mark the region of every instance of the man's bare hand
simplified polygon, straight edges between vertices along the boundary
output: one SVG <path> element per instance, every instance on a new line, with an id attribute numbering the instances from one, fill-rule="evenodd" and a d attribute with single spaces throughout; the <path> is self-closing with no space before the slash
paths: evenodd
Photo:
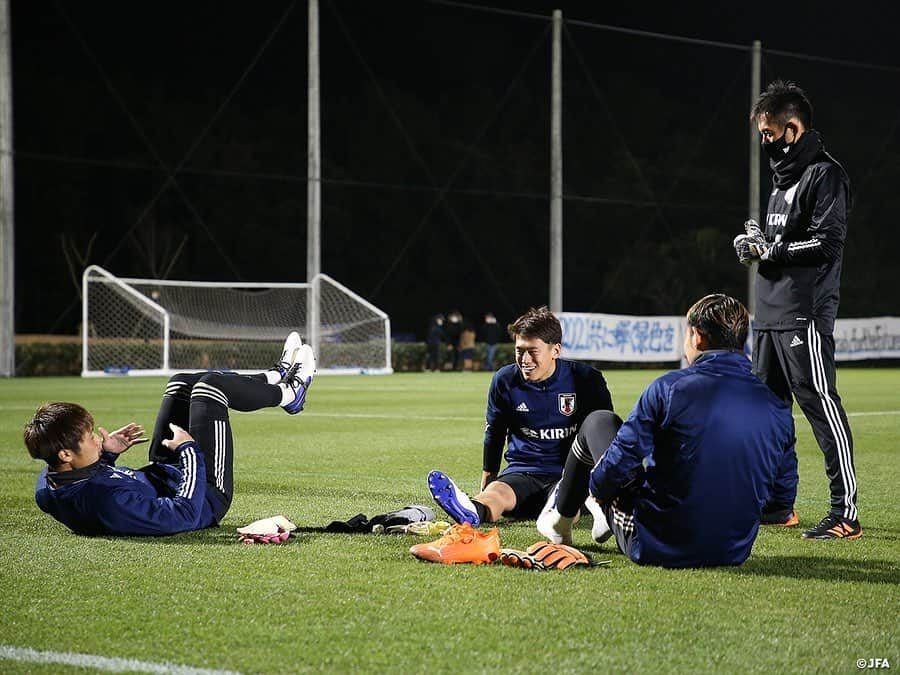
<path id="1" fill-rule="evenodd" d="M 132 422 L 117 430 L 110 433 L 104 427 L 98 427 L 102 438 L 102 450 L 118 455 L 124 452 L 134 445 L 149 441 L 144 436 L 144 430 L 142 426 Z"/>
<path id="2" fill-rule="evenodd" d="M 173 433 L 173 439 L 166 439 L 162 440 L 162 444 L 171 450 L 177 449 L 182 443 L 194 440 L 192 436 L 184 429 L 170 422 L 169 426 Z"/>
<path id="3" fill-rule="evenodd" d="M 497 479 L 498 476 L 497 472 L 493 472 L 483 471 L 483 473 L 480 488 L 481 492 L 492 482 Z"/>

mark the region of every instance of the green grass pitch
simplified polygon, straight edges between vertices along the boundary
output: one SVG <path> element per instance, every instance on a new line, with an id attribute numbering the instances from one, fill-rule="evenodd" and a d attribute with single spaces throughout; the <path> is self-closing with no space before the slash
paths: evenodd
<path id="1" fill-rule="evenodd" d="M 280 546 L 238 545 L 233 528 L 261 517 L 284 513 L 301 527 L 315 527 L 362 512 L 371 516 L 413 503 L 431 504 L 424 480 L 429 469 L 442 468 L 471 492 L 479 480 L 487 374 L 417 374 L 376 377 L 320 377 L 313 385 L 305 413 L 293 418 L 276 409 L 232 416 L 236 440 L 235 501 L 221 528 L 160 539 L 76 537 L 36 508 L 32 490 L 40 465 L 28 457 L 21 443 L 21 428 L 39 403 L 52 399 L 81 401 L 109 429 L 133 420 L 151 429 L 164 380 L 130 378 L 94 380 L 44 378 L 0 381 L 0 645 L 243 672 L 836 672 L 856 672 L 858 659 L 887 658 L 892 668 L 900 668 L 900 494 L 900 370 L 842 369 L 838 380 L 855 439 L 863 537 L 856 541 L 802 541 L 799 530 L 764 529 L 748 562 L 738 568 L 676 571 L 637 567 L 615 551 L 612 541 L 598 547 L 590 540 L 590 518 L 575 529 L 576 544 L 595 556 L 613 560 L 609 567 L 543 573 L 493 566 L 446 566 L 419 562 L 407 552 L 416 537 L 302 533 Z M 828 496 L 823 460 L 805 420 L 796 422 L 801 481 L 797 506 L 803 528 L 814 524 L 827 512 Z M 658 371 L 606 371 L 618 412 L 626 415 L 642 389 Z M 502 545 L 523 548 L 540 538 L 531 521 L 500 523 Z M 1 672 L 85 672 L 80 668 L 0 659 Z M 147 446 L 138 446 L 122 457 L 123 466 L 142 466 Z"/>

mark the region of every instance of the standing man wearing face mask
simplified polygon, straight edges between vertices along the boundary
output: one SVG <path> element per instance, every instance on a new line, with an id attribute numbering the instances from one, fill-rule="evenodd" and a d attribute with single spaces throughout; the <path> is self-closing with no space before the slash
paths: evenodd
<path id="1" fill-rule="evenodd" d="M 757 298 L 754 327 L 753 372 L 790 406 L 793 395 L 810 424 L 825 459 L 831 494 L 830 512 L 817 525 L 803 532 L 804 539 L 855 539 L 862 535 L 857 509 L 857 489 L 851 432 L 836 386 L 833 329 L 838 306 L 842 255 L 851 200 L 849 179 L 844 169 L 824 148 L 821 135 L 811 127 L 812 107 L 804 91 L 795 84 L 778 80 L 770 84 L 751 108 L 751 122 L 757 126 L 774 175 L 764 228 L 751 220 L 744 224 L 746 232 L 733 241 L 741 263 L 759 262 L 756 284 Z M 793 503 L 779 503 L 777 488 L 762 514 L 763 524 L 793 526 L 799 523 Z M 780 475 L 785 482 L 797 481 L 796 455 L 792 455 Z"/>

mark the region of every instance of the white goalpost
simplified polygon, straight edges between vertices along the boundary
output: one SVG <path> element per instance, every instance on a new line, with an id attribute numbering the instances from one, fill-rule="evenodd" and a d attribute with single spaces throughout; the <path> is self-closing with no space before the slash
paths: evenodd
<path id="1" fill-rule="evenodd" d="M 84 270 L 82 314 L 82 376 L 141 375 L 169 375 L 180 371 L 223 370 L 258 372 L 272 366 L 281 351 L 284 338 L 292 329 L 300 332 L 305 341 L 313 341 L 319 374 L 391 374 L 390 320 L 387 314 L 327 275 L 319 274 L 309 283 L 197 282 L 117 277 L 101 267 L 93 265 Z M 318 327 L 308 326 L 310 297 L 313 292 L 319 295 Z"/>

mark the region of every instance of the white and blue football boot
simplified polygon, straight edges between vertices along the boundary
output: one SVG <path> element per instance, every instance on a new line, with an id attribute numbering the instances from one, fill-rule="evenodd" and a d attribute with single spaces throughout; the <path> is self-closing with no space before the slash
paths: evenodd
<path id="1" fill-rule="evenodd" d="M 468 523 L 475 527 L 480 527 L 480 519 L 474 504 L 467 494 L 458 488 L 452 479 L 440 471 L 431 471 L 428 476 L 428 487 L 436 503 L 458 524 Z"/>
<path id="2" fill-rule="evenodd" d="M 292 331 L 287 337 L 284 343 L 283 350 L 280 359 L 268 370 L 277 372 L 279 380 L 283 379 L 290 367 L 299 360 L 299 354 L 300 348 L 303 344 L 301 337 L 296 331 Z"/>
<path id="3" fill-rule="evenodd" d="M 308 389 L 316 372 L 316 360 L 312 349 L 309 345 L 301 344 L 294 356 L 295 360 L 287 369 L 279 384 L 286 393 L 282 403 L 282 408 L 290 414 L 297 414 L 303 409 Z"/>

